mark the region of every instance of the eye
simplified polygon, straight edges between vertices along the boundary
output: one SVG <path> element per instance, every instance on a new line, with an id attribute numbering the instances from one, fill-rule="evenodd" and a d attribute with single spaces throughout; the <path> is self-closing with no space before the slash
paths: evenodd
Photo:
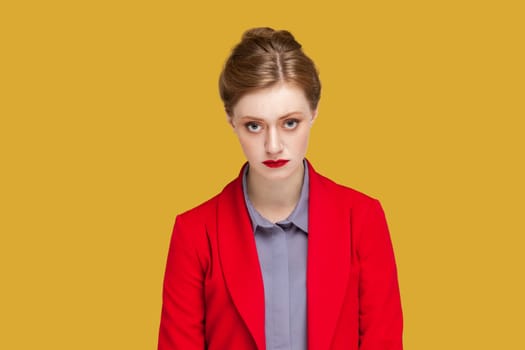
<path id="1" fill-rule="evenodd" d="M 287 119 L 284 124 L 286 129 L 294 129 L 298 126 L 299 122 L 299 120 L 295 119 Z"/>
<path id="2" fill-rule="evenodd" d="M 248 131 L 256 133 L 254 132 L 256 132 L 260 131 L 261 127 L 258 123 L 254 122 L 249 122 L 245 124 L 245 128 L 246 127 Z"/>

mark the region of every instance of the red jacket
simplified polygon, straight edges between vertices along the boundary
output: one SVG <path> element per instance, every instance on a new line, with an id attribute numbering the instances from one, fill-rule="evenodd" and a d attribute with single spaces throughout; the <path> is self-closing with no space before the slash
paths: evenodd
<path id="1" fill-rule="evenodd" d="M 402 313 L 394 254 L 384 214 L 379 202 L 361 193 L 338 184 L 317 173 L 308 161 L 310 184 L 307 271 L 307 328 L 308 350 L 402 350 Z M 164 280 L 163 301 L 158 350 L 203 350 L 265 350 L 264 293 L 262 276 L 258 259 L 254 235 L 242 192 L 242 168 L 239 176 L 225 187 L 222 192 L 201 205 L 177 216 L 172 234 Z"/>

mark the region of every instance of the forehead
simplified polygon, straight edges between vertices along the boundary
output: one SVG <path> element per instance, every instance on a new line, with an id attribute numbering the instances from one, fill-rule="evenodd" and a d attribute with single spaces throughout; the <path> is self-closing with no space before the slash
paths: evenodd
<path id="1" fill-rule="evenodd" d="M 272 120 L 288 114 L 298 112 L 307 115 L 310 111 L 309 104 L 302 89 L 293 85 L 287 84 L 279 84 L 266 88 L 257 90 L 246 94 L 241 97 L 233 109 L 233 113 L 234 117 L 252 117 Z"/>

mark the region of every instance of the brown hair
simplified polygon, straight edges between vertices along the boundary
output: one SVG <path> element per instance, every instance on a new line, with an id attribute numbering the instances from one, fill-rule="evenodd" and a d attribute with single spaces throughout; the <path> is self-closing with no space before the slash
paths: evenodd
<path id="1" fill-rule="evenodd" d="M 305 55 L 300 45 L 289 31 L 283 30 L 278 31 L 267 27 L 249 29 L 243 34 L 241 42 L 234 47 L 224 66 L 219 79 L 219 91 L 226 111 L 231 117 L 233 108 L 240 98 L 246 93 L 261 88 L 269 87 L 279 82 L 283 82 L 295 84 L 303 90 L 312 110 L 316 109 L 320 98 L 321 86 L 317 70 L 313 61 Z"/>

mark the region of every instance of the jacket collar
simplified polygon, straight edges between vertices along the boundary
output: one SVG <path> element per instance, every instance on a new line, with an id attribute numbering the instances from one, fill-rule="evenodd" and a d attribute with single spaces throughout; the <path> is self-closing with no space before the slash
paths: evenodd
<path id="1" fill-rule="evenodd" d="M 307 159 L 309 180 L 308 237 L 307 277 L 307 308 L 308 350 L 319 350 L 329 348 L 344 298 L 350 267 L 350 226 L 349 213 L 344 210 L 341 199 L 332 181 L 317 173 Z M 229 183 L 219 195 L 217 211 L 217 233 L 219 258 L 221 263 L 227 288 L 238 311 L 251 334 L 259 350 L 266 350 L 264 323 L 264 287 L 251 223 L 244 199 L 242 187 L 242 175 L 247 163 L 245 163 L 236 179 Z"/>

